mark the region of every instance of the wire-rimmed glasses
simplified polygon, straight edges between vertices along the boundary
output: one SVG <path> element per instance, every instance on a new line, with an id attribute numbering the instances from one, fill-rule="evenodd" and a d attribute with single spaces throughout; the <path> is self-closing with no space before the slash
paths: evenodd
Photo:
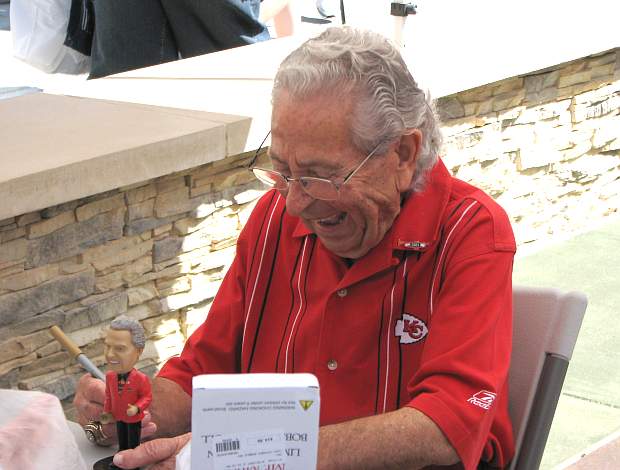
<path id="1" fill-rule="evenodd" d="M 287 191 L 292 182 L 298 182 L 303 190 L 312 198 L 329 201 L 338 199 L 340 190 L 376 152 L 379 146 L 375 147 L 359 164 L 347 173 L 344 177 L 337 180 L 305 176 L 295 178 L 284 175 L 277 171 L 260 167 L 253 166 L 269 134 L 268 133 L 247 168 L 254 173 L 255 177 L 268 186 L 273 187 L 281 191 Z"/>

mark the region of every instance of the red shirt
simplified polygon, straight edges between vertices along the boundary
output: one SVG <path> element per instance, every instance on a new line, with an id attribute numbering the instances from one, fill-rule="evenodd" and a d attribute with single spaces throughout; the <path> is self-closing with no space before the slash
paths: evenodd
<path id="1" fill-rule="evenodd" d="M 408 196 L 397 219 L 380 244 L 349 267 L 344 260 L 328 251 L 300 220 L 285 213 L 285 200 L 275 191 L 268 192 L 258 203 L 239 238 L 236 257 L 223 282 L 204 324 L 189 338 L 180 357 L 171 358 L 158 375 L 178 382 L 189 395 L 192 391 L 191 377 L 202 373 L 273 372 L 311 372 L 319 378 L 321 394 L 321 425 L 331 424 L 411 406 L 425 413 L 440 427 L 458 453 L 465 469 L 475 468 L 481 457 L 502 467 L 513 455 L 512 429 L 507 410 L 507 378 L 511 347 L 512 293 L 511 278 L 515 242 L 506 213 L 482 191 L 450 176 L 441 160 L 429 174 L 425 191 Z"/>
<path id="2" fill-rule="evenodd" d="M 144 412 L 150 404 L 152 399 L 151 387 L 149 377 L 133 368 L 129 373 L 130 374 L 120 393 L 118 387 L 118 377 L 116 372 L 110 371 L 106 373 L 106 385 L 104 406 L 103 408 L 104 412 L 111 412 L 116 420 L 128 423 L 140 422 L 144 416 Z M 135 415 L 130 417 L 126 414 L 129 403 L 139 408 L 139 412 Z"/>

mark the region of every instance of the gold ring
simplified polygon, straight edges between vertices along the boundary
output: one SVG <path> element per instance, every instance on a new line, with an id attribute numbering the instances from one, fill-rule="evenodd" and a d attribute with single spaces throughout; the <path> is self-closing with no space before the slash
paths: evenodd
<path id="1" fill-rule="evenodd" d="M 102 423 L 98 421 L 90 420 L 87 424 L 83 426 L 84 431 L 88 440 L 93 444 L 102 445 L 103 441 L 107 440 L 108 436 L 104 433 Z"/>

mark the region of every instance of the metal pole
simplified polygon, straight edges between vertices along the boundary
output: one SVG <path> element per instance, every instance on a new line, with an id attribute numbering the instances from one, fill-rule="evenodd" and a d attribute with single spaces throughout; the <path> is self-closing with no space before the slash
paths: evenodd
<path id="1" fill-rule="evenodd" d="M 394 18 L 393 42 L 399 47 L 404 47 L 403 38 L 403 33 L 407 17 L 410 15 L 416 14 L 416 5 L 409 3 L 405 3 L 405 0 L 396 0 L 390 2 L 390 13 Z"/>

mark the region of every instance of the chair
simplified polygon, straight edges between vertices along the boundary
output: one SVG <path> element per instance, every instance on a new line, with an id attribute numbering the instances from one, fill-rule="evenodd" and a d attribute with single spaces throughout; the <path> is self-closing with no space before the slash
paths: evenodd
<path id="1" fill-rule="evenodd" d="M 568 366 L 585 312 L 587 300 L 584 294 L 577 292 L 564 293 L 556 289 L 515 286 L 513 290 L 513 348 L 509 373 L 509 391 L 510 395 L 509 410 L 513 424 L 516 451 L 515 456 L 509 467 L 510 470 L 534 470 L 539 468 L 545 446 Z"/>

